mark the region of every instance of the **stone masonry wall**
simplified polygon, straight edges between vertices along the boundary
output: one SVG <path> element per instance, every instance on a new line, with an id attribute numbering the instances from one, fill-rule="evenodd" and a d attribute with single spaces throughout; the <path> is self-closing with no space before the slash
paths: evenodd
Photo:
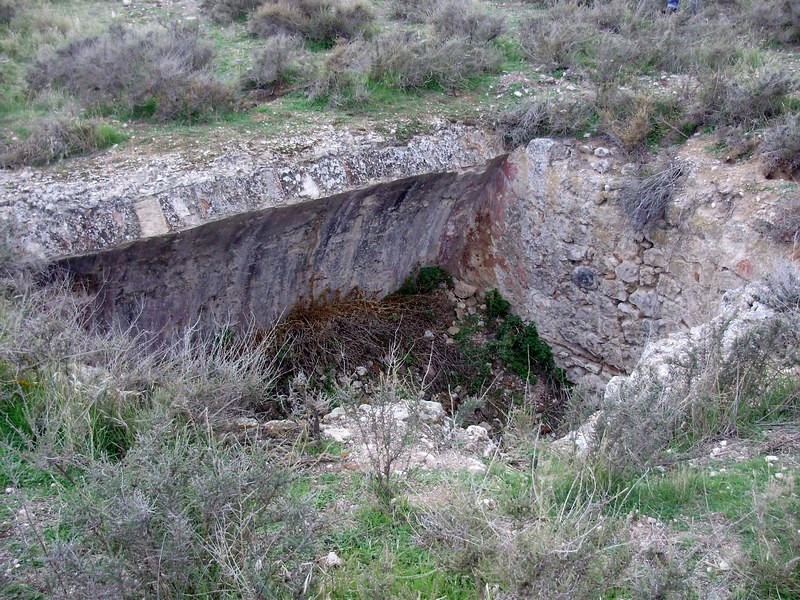
<path id="1" fill-rule="evenodd" d="M 761 177 L 734 165 L 722 168 L 704 163 L 690 146 L 678 157 L 688 173 L 667 209 L 666 219 L 647 235 L 632 228 L 618 201 L 619 191 L 635 165 L 625 164 L 608 148 L 541 139 L 512 154 L 492 181 L 491 202 L 482 209 L 461 262 L 454 270 L 461 278 L 488 289 L 496 286 L 518 312 L 535 323 L 572 380 L 600 388 L 612 376 L 631 370 L 647 342 L 696 325 L 713 317 L 722 294 L 768 272 L 774 262 L 791 251 L 771 243 L 764 234 L 765 224 L 775 217 L 780 198 L 774 194 L 753 193 L 751 185 Z"/>

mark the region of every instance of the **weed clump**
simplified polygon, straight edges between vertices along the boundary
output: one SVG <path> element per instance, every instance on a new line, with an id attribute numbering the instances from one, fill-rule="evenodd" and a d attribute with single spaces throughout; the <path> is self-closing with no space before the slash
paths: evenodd
<path id="1" fill-rule="evenodd" d="M 90 153 L 125 141 L 127 136 L 109 125 L 96 121 L 86 121 L 54 118 L 43 120 L 35 125 L 29 136 L 20 142 L 10 145 L 0 152 L 0 168 L 14 168 L 31 165 L 38 166 L 46 165 L 68 157 Z"/>
<path id="2" fill-rule="evenodd" d="M 496 127 L 507 148 L 513 148 L 525 145 L 537 137 L 552 136 L 560 137 L 576 134 L 587 128 L 590 121 L 595 114 L 595 107 L 593 102 L 583 96 L 578 96 L 563 102 L 547 97 L 536 98 L 529 103 L 511 109 L 499 115 Z"/>
<path id="3" fill-rule="evenodd" d="M 777 121 L 764 132 L 760 151 L 762 162 L 762 171 L 767 178 L 783 177 L 790 179 L 800 171 L 800 115 L 794 114 L 788 114 Z"/>
<path id="4" fill-rule="evenodd" d="M 683 173 L 683 169 L 680 165 L 673 163 L 653 174 L 630 181 L 622 190 L 620 196 L 620 202 L 623 210 L 635 228 L 640 231 L 652 229 L 661 220 L 666 216 L 666 208 L 673 196 L 675 187 Z"/>
<path id="5" fill-rule="evenodd" d="M 273 92 L 278 88 L 289 83 L 299 76 L 302 70 L 302 63 L 305 56 L 302 46 L 298 39 L 282 34 L 278 34 L 267 39 L 258 55 L 254 58 L 254 63 L 244 76 L 242 80 L 242 87 L 247 90 L 265 90 Z"/>
<path id="6" fill-rule="evenodd" d="M 39 58 L 28 74 L 28 84 L 35 93 L 53 87 L 72 93 L 88 110 L 109 111 L 136 118 L 151 117 L 161 121 L 201 121 L 234 109 L 233 92 L 211 75 L 212 50 L 202 39 L 198 28 L 184 25 L 146 29 L 135 29 L 116 25 L 104 34 L 72 42 L 53 53 Z"/>

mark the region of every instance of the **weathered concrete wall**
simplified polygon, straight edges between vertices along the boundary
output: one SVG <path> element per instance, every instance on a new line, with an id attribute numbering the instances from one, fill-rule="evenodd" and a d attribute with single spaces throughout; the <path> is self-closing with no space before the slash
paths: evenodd
<path id="1" fill-rule="evenodd" d="M 98 319 L 124 327 L 135 322 L 138 328 L 164 335 L 197 323 L 204 330 L 226 323 L 247 323 L 252 319 L 262 326 L 268 326 L 294 304 L 326 290 L 348 292 L 355 288 L 367 293 L 385 294 L 396 290 L 416 265 L 456 264 L 459 255 L 453 251 L 463 247 L 480 205 L 486 203 L 485 183 L 505 160 L 503 156 L 478 169 L 413 177 L 324 199 L 238 215 L 184 231 L 134 242 L 97 253 L 65 259 L 57 263 L 98 292 Z"/>

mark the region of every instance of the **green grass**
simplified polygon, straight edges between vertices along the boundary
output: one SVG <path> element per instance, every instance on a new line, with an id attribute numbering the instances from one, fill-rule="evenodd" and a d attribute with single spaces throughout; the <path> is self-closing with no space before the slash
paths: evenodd
<path id="1" fill-rule="evenodd" d="M 320 593 L 325 597 L 354 599 L 393 598 L 436 598 L 461 599 L 474 598 L 476 591 L 472 579 L 463 575 L 446 572 L 428 549 L 420 546 L 415 541 L 415 534 L 412 526 L 413 514 L 406 505 L 390 510 L 367 504 L 356 513 L 354 525 L 346 530 L 332 534 L 325 542 L 325 547 L 335 550 L 345 564 L 322 582 Z"/>

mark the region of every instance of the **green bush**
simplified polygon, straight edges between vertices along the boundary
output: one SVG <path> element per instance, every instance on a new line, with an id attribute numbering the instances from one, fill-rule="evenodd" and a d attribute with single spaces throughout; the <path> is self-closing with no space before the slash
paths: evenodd
<path id="1" fill-rule="evenodd" d="M 168 27 L 155 27 L 148 29 L 135 29 L 116 25 L 104 34 L 72 42 L 52 53 L 40 57 L 28 72 L 28 83 L 32 91 L 38 92 L 53 87 L 72 93 L 85 108 L 137 117 L 152 117 L 162 121 L 202 121 L 232 110 L 235 104 L 232 92 L 211 74 L 212 50 L 203 40 L 197 26 L 175 25 Z"/>
<path id="2" fill-rule="evenodd" d="M 507 300 L 503 298 L 497 289 L 493 289 L 486 293 L 485 300 L 487 316 L 490 320 L 495 320 L 499 318 L 504 318 L 509 315 L 511 306 Z"/>
<path id="3" fill-rule="evenodd" d="M 427 294 L 439 289 L 442 284 L 452 288 L 453 282 L 452 277 L 444 270 L 438 267 L 422 267 L 419 271 L 408 276 L 398 291 L 398 294 L 403 295 Z"/>
<path id="4" fill-rule="evenodd" d="M 30 165 L 41 166 L 69 157 L 94 152 L 125 141 L 127 136 L 111 126 L 100 122 L 75 120 L 60 118 L 49 118 L 36 123 L 28 137 L 19 142 L 10 145 L 0 151 L 0 168 L 13 168 Z"/>
<path id="5" fill-rule="evenodd" d="M 506 317 L 497 330 L 496 339 L 492 342 L 491 347 L 509 370 L 526 380 L 535 382 L 535 372 L 539 371 L 561 383 L 566 383 L 565 375 L 556 367 L 551 349 L 539 336 L 535 324 L 531 323 L 524 323 L 519 317 L 512 315 Z"/>

